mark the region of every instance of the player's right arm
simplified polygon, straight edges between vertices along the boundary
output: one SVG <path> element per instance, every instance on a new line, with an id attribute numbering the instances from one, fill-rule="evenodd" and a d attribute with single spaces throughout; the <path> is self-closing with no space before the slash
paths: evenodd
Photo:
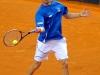
<path id="1" fill-rule="evenodd" d="M 35 16 L 36 26 L 35 31 L 36 33 L 40 33 L 45 31 L 44 24 L 44 17 L 42 12 L 41 11 L 37 11 L 36 15 Z"/>

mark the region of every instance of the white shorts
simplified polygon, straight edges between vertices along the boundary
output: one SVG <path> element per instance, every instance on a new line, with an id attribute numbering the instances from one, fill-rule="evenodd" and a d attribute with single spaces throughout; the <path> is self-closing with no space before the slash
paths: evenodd
<path id="1" fill-rule="evenodd" d="M 58 60 L 67 59 L 68 58 L 67 51 L 67 47 L 66 40 L 64 37 L 63 39 L 57 40 L 51 40 L 45 43 L 43 43 L 39 41 L 37 41 L 36 52 L 35 53 L 34 60 L 39 61 L 41 61 L 45 59 L 47 60 L 48 58 L 48 53 L 52 51 L 52 53 L 53 51 L 57 59 Z"/>

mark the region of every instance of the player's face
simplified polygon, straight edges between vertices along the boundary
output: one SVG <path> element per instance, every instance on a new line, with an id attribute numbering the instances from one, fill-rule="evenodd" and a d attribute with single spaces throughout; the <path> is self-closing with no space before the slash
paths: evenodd
<path id="1" fill-rule="evenodd" d="M 43 3 L 48 4 L 52 2 L 54 0 L 42 0 Z"/>

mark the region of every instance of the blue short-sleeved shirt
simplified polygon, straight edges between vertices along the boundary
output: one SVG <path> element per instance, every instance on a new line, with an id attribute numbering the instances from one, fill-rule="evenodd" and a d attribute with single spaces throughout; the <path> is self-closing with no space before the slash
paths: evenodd
<path id="1" fill-rule="evenodd" d="M 40 7 L 36 13 L 35 17 L 36 23 L 36 27 L 44 27 L 45 31 L 39 34 L 38 40 L 42 42 L 46 42 L 50 40 L 58 40 L 63 38 L 62 33 L 62 24 L 61 26 L 62 17 L 63 15 L 68 13 L 68 11 L 67 7 L 66 7 L 60 3 L 55 1 L 53 1 L 51 5 L 46 6 L 42 5 Z"/>

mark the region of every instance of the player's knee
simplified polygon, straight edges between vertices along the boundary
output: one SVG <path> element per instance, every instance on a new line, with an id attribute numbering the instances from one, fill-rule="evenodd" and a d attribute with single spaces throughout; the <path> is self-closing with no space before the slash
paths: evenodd
<path id="1" fill-rule="evenodd" d="M 35 61 L 34 64 L 35 69 L 36 68 L 41 66 L 41 62 Z"/>
<path id="2" fill-rule="evenodd" d="M 62 66 L 62 68 L 68 68 L 68 61 L 65 59 L 60 61 Z"/>

